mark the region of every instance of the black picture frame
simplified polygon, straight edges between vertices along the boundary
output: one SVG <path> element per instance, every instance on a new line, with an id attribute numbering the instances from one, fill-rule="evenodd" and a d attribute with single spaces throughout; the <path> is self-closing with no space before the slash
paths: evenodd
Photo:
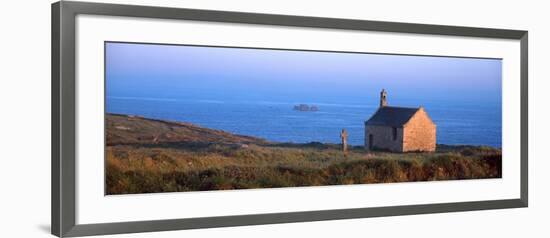
<path id="1" fill-rule="evenodd" d="M 52 108 L 51 116 L 52 128 L 51 180 L 52 184 L 51 199 L 51 233 L 60 237 L 66 237 L 141 232 L 268 224 L 359 218 L 466 211 L 528 207 L 528 31 L 420 24 L 311 17 L 201 10 L 129 5 L 61 1 L 52 4 L 51 54 L 52 68 L 51 74 Z M 75 17 L 80 14 L 186 20 L 302 27 L 402 33 L 475 37 L 518 40 L 520 44 L 521 74 L 521 194 L 518 199 L 447 203 L 332 210 L 210 217 L 93 224 L 75 224 L 76 211 L 75 202 L 76 187 L 75 154 L 76 125 L 75 110 Z"/>

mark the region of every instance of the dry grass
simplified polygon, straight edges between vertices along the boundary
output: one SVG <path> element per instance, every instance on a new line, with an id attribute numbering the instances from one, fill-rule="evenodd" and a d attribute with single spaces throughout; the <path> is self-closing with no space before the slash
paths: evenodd
<path id="1" fill-rule="evenodd" d="M 231 134 L 223 131 L 199 127 L 188 123 L 162 121 L 133 116 L 108 114 L 107 119 L 107 136 L 106 181 L 108 194 L 122 194 L 235 189 L 309 186 L 442 180 L 490 178 L 501 178 L 501 150 L 488 147 L 458 146 L 438 146 L 438 153 L 411 153 L 401 154 L 384 152 L 368 153 L 361 147 L 350 148 L 348 156 L 344 158 L 339 145 L 318 143 L 298 144 L 273 143 L 254 137 Z"/>
<path id="2" fill-rule="evenodd" d="M 382 152 L 368 153 L 360 148 L 353 148 L 347 157 L 343 157 L 337 145 L 310 144 L 302 145 L 243 145 L 210 143 L 201 146 L 180 144 L 155 145 L 151 146 L 135 145 L 125 145 L 109 146 L 107 150 L 107 194 L 151 193 L 160 192 L 192 191 L 236 189 L 310 186 L 421 181 L 490 178 L 501 178 L 501 155 L 500 150 L 487 147 L 444 147 L 437 153 L 411 153 L 401 154 Z"/>

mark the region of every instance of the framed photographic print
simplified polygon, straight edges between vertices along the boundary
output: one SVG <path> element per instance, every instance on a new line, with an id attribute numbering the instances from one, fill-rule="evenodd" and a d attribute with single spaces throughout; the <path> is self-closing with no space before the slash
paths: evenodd
<path id="1" fill-rule="evenodd" d="M 527 197 L 527 31 L 246 13 L 63 1 L 52 4 L 52 233 L 61 237 L 342 219 L 476 210 L 527 207 Z"/>

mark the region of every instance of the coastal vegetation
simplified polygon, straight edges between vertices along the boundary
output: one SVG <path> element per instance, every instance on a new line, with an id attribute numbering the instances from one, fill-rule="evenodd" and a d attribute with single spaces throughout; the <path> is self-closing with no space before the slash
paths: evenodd
<path id="1" fill-rule="evenodd" d="M 331 144 L 315 142 L 303 144 L 291 143 L 277 143 L 258 138 L 233 134 L 227 132 L 200 127 L 189 123 L 172 122 L 125 115 L 109 114 L 106 117 L 107 132 L 106 143 L 106 176 L 107 194 L 122 194 L 239 189 L 312 186 L 425 181 L 494 178 L 502 178 L 501 149 L 482 146 L 456 146 L 438 145 L 435 153 L 395 153 L 380 151 L 367 151 L 361 146 L 351 146 L 345 157 L 339 144 Z"/>

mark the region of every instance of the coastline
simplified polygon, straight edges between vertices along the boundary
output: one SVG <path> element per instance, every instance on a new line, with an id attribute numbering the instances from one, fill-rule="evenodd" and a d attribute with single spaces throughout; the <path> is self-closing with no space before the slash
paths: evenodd
<path id="1" fill-rule="evenodd" d="M 349 148 L 347 156 L 343 155 L 340 144 L 314 142 L 306 143 L 288 143 L 272 142 L 264 139 L 196 126 L 190 123 L 160 120 L 119 114 L 106 114 L 106 156 L 106 178 L 108 194 L 118 194 L 195 191 L 237 189 L 336 185 L 425 181 L 495 178 L 501 178 L 501 149 L 485 146 L 462 146 L 438 145 L 437 151 L 432 153 L 413 152 L 405 153 L 395 153 L 380 151 L 367 151 L 361 146 L 353 146 Z"/>

